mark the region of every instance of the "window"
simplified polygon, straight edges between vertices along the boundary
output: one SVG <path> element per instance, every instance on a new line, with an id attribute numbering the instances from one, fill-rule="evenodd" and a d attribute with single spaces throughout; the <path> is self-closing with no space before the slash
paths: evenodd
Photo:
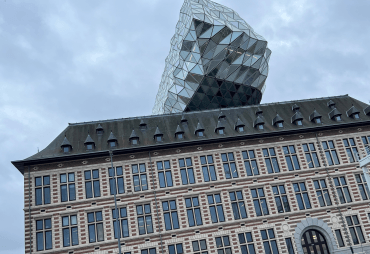
<path id="1" fill-rule="evenodd" d="M 283 122 L 277 122 L 276 125 L 276 127 L 281 128 L 283 128 Z"/>
<path id="2" fill-rule="evenodd" d="M 295 254 L 293 244 L 291 238 L 285 238 L 285 242 L 287 247 L 288 253 L 289 254 Z"/>
<path id="3" fill-rule="evenodd" d="M 241 132 L 239 133 L 244 132 L 244 126 L 238 126 L 237 128 L 238 132 Z"/>
<path id="4" fill-rule="evenodd" d="M 264 129 L 264 124 L 258 124 L 257 127 L 257 129 L 262 130 Z"/>
<path id="5" fill-rule="evenodd" d="M 166 160 L 168 161 L 161 161 L 157 162 L 157 167 L 158 171 L 159 181 L 160 188 L 171 187 L 173 186 L 172 176 L 171 172 L 170 161 Z"/>
<path id="6" fill-rule="evenodd" d="M 341 121 L 341 116 L 339 115 L 335 116 L 334 117 L 335 121 Z"/>
<path id="7" fill-rule="evenodd" d="M 329 167 L 330 166 L 335 164 L 336 165 L 340 164 L 337 154 L 336 150 L 335 149 L 334 143 L 331 139 L 330 141 L 323 141 L 322 144 L 328 163 Z"/>
<path id="8" fill-rule="evenodd" d="M 61 198 L 61 202 L 71 201 L 76 200 L 75 180 L 75 174 L 73 173 L 68 173 L 68 177 L 67 179 L 67 174 L 61 174 L 60 176 L 60 180 Z M 69 192 L 69 196 L 68 194 Z"/>
<path id="9" fill-rule="evenodd" d="M 217 133 L 221 135 L 224 134 L 224 128 L 219 128 L 218 130 L 217 128 Z"/>
<path id="10" fill-rule="evenodd" d="M 116 239 L 118 238 L 117 235 L 118 235 L 116 229 L 120 235 L 120 239 L 121 238 L 129 237 L 129 230 L 127 214 L 127 208 L 125 207 L 123 208 L 119 208 L 117 209 L 119 217 L 118 218 L 118 222 L 119 228 L 117 229 L 117 219 L 115 211 L 117 210 L 113 209 L 112 211 L 112 214 L 114 230 L 114 235 Z"/>
<path id="11" fill-rule="evenodd" d="M 239 243 L 241 248 L 241 253 L 244 254 L 254 254 L 256 253 L 255 248 L 253 242 L 252 233 L 250 232 L 246 232 L 248 233 L 242 233 L 238 234 Z"/>
<path id="12" fill-rule="evenodd" d="M 139 138 L 132 138 L 131 140 L 130 138 L 131 145 L 137 145 L 139 142 Z"/>
<path id="13" fill-rule="evenodd" d="M 194 254 L 208 254 L 207 247 L 207 245 L 206 240 L 195 240 L 197 241 L 192 241 L 192 245 Z"/>
<path id="14" fill-rule="evenodd" d="M 50 188 L 50 176 L 44 176 L 42 177 L 35 177 L 35 185 L 36 201 L 35 199 L 36 205 L 50 204 L 51 203 Z"/>
<path id="15" fill-rule="evenodd" d="M 222 153 L 221 156 L 223 163 L 224 170 L 226 179 L 237 178 L 238 178 L 238 174 L 235 161 L 234 156 L 232 152 L 228 153 Z"/>
<path id="16" fill-rule="evenodd" d="M 359 119 L 360 118 L 359 113 L 355 113 L 351 116 L 355 119 Z"/>
<path id="17" fill-rule="evenodd" d="M 214 163 L 212 155 L 207 155 L 209 156 L 200 156 L 201 163 L 204 180 L 206 182 L 212 181 L 216 181 L 217 179 L 216 171 L 215 170 L 215 166 L 212 164 Z"/>
<path id="18" fill-rule="evenodd" d="M 199 137 L 203 137 L 204 135 L 204 131 L 196 131 L 196 135 Z"/>
<path id="19" fill-rule="evenodd" d="M 360 243 L 364 243 L 366 242 L 362 231 L 360 223 L 356 214 L 351 216 L 346 216 L 347 225 L 348 225 L 352 239 L 354 245 L 356 245 Z"/>
<path id="20" fill-rule="evenodd" d="M 124 187 L 123 172 L 122 167 L 117 167 L 115 168 L 109 168 L 109 176 L 110 190 L 110 194 L 112 195 L 117 194 L 117 188 L 118 190 L 118 194 L 121 194 L 125 192 Z"/>
<path id="21" fill-rule="evenodd" d="M 112 148 L 116 147 L 116 141 L 109 141 L 109 146 Z"/>
<path id="22" fill-rule="evenodd" d="M 151 249 L 147 249 L 141 250 L 141 254 L 156 254 L 156 248 L 149 248 Z"/>
<path id="23" fill-rule="evenodd" d="M 79 244 L 78 234 L 77 219 L 77 215 L 69 215 L 71 216 L 66 216 L 62 217 L 62 221 L 63 243 L 63 247 L 74 246 Z"/>
<path id="24" fill-rule="evenodd" d="M 254 150 L 250 150 L 248 151 L 243 151 L 242 153 L 244 161 L 245 169 L 246 167 L 246 172 L 248 176 L 259 175 L 259 172 L 257 164 L 255 155 Z"/>
<path id="25" fill-rule="evenodd" d="M 195 183 L 194 170 L 193 172 L 192 162 L 191 158 L 187 158 L 185 159 L 179 159 L 180 173 L 181 173 L 182 183 L 184 185 L 190 184 L 194 184 Z"/>
<path id="26" fill-rule="evenodd" d="M 84 172 L 85 178 L 85 184 L 86 198 L 100 197 L 100 187 L 99 174 L 99 170 L 97 169 L 95 170 L 89 170 Z"/>
<path id="27" fill-rule="evenodd" d="M 90 243 L 93 243 L 97 241 L 104 241 L 104 234 L 103 223 L 102 212 L 100 211 L 96 212 L 87 213 L 88 222 L 89 240 Z"/>
<path id="28" fill-rule="evenodd" d="M 163 212 L 164 216 L 165 226 L 166 230 L 179 229 L 179 223 L 177 210 L 176 201 L 174 200 L 170 200 L 172 201 L 166 201 L 162 202 Z"/>
<path id="29" fill-rule="evenodd" d="M 344 241 L 342 236 L 341 231 L 342 230 L 339 229 L 335 230 L 335 233 L 339 247 L 343 247 L 345 246 Z"/>
<path id="30" fill-rule="evenodd" d="M 247 213 L 245 207 L 244 199 L 243 198 L 242 191 L 237 191 L 235 192 L 231 192 L 229 193 L 234 217 L 235 220 L 247 218 Z"/>
<path id="31" fill-rule="evenodd" d="M 319 161 L 315 147 L 313 143 L 308 143 L 310 144 L 303 144 L 302 146 L 305 153 L 306 160 L 308 164 L 309 168 L 321 167 Z"/>
<path id="32" fill-rule="evenodd" d="M 304 182 L 299 182 L 301 183 L 294 183 L 293 186 L 294 190 L 296 194 L 296 197 L 298 204 L 300 210 L 309 209 L 311 208 L 311 206 L 307 190 Z"/>
<path id="33" fill-rule="evenodd" d="M 288 166 L 289 171 L 298 170 L 300 170 L 300 166 L 298 160 L 298 159 L 295 148 L 293 145 L 289 145 L 291 146 L 284 146 L 283 149 L 285 156 L 286 161 Z"/>
<path id="34" fill-rule="evenodd" d="M 290 207 L 286 193 L 286 191 L 284 185 L 280 185 L 278 186 L 273 186 L 272 189 L 275 196 L 275 202 L 279 213 L 290 212 Z"/>
<path id="35" fill-rule="evenodd" d="M 63 146 L 63 152 L 66 153 L 70 152 L 71 148 L 70 146 Z"/>
<path id="36" fill-rule="evenodd" d="M 183 139 L 184 137 L 183 133 L 177 133 L 176 136 L 178 139 Z"/>
<path id="37" fill-rule="evenodd" d="M 161 135 L 156 135 L 155 137 L 155 141 L 158 142 L 162 142 L 163 140 L 163 136 Z"/>
<path id="38" fill-rule="evenodd" d="M 169 254 L 181 254 L 185 253 L 183 251 L 183 247 L 182 243 L 181 243 L 174 245 L 170 245 L 168 246 L 169 252 Z"/>
<path id="39" fill-rule="evenodd" d="M 356 146 L 355 142 L 353 138 L 348 138 L 350 139 L 343 139 L 344 146 L 346 147 L 346 151 L 349 159 L 351 163 L 357 161 L 358 151 L 357 147 Z"/>
<path id="40" fill-rule="evenodd" d="M 36 247 L 37 251 L 47 250 L 52 249 L 52 235 L 51 224 L 51 220 L 50 218 L 48 219 L 36 220 Z"/>
<path id="41" fill-rule="evenodd" d="M 369 145 L 370 141 L 370 136 L 363 136 L 361 137 L 364 145 L 367 146 Z"/>
<path id="42" fill-rule="evenodd" d="M 94 146 L 94 144 L 93 143 L 90 143 L 86 144 L 86 149 L 89 150 L 93 150 Z"/>
<path id="43" fill-rule="evenodd" d="M 134 191 L 141 191 L 148 190 L 148 186 L 146 170 L 145 164 L 134 164 L 136 165 L 132 165 L 132 170 L 134 187 Z"/>
<path id="44" fill-rule="evenodd" d="M 315 180 L 313 181 L 316 191 L 317 196 L 321 207 L 328 206 L 332 205 L 327 185 L 325 180 L 323 179 L 319 180 Z"/>
<path id="45" fill-rule="evenodd" d="M 211 218 L 212 223 L 224 222 L 225 220 L 222 203 L 220 194 L 213 194 L 211 195 L 207 195 L 207 196 Z"/>
<path id="46" fill-rule="evenodd" d="M 189 226 L 190 227 L 203 225 L 202 220 L 198 197 L 195 197 L 191 198 L 186 198 L 185 201 L 186 206 L 187 210 L 187 214 Z"/>
<path id="47" fill-rule="evenodd" d="M 302 126 L 303 125 L 302 120 L 298 119 L 300 120 L 296 120 L 294 123 L 299 126 Z"/>
<path id="48" fill-rule="evenodd" d="M 358 184 L 359 189 L 363 200 L 368 200 L 370 196 L 370 192 L 368 187 L 368 183 L 367 185 L 366 180 L 363 173 L 361 174 L 356 174 L 355 177 Z"/>
<path id="49" fill-rule="evenodd" d="M 277 160 L 276 154 L 274 148 L 264 148 L 266 149 L 262 149 L 264 157 L 265 157 L 265 163 L 269 174 L 270 173 L 276 173 L 280 172 L 279 166 Z"/>
<path id="50" fill-rule="evenodd" d="M 275 239 L 274 229 L 268 229 L 266 230 L 261 230 L 261 235 L 263 242 L 265 253 L 277 254 L 279 253 L 276 240 Z"/>
<path id="51" fill-rule="evenodd" d="M 269 215 L 269 212 L 263 188 L 259 188 L 257 189 L 251 189 L 251 192 L 256 213 L 257 216 L 268 215 Z"/>
<path id="52" fill-rule="evenodd" d="M 314 119 L 315 123 L 317 124 L 321 124 L 322 123 L 321 118 L 322 117 L 318 117 Z"/>
<path id="53" fill-rule="evenodd" d="M 144 205 L 138 205 L 136 206 L 139 232 L 140 235 L 152 233 L 154 232 L 152 220 L 150 204 L 146 204 Z"/>
<path id="54" fill-rule="evenodd" d="M 339 199 L 342 205 L 344 203 L 348 203 L 352 202 L 351 196 L 349 192 L 349 188 L 348 187 L 344 176 L 342 177 L 335 177 L 333 178 L 334 184 L 335 184 Z"/>
<path id="55" fill-rule="evenodd" d="M 229 236 L 225 236 L 221 237 L 217 237 L 215 238 L 216 242 L 217 252 L 219 254 L 232 254 L 231 244 L 230 243 Z"/>

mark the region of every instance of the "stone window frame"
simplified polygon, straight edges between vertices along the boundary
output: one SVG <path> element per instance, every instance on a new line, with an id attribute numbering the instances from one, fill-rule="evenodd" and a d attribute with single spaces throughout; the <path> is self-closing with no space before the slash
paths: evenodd
<path id="1" fill-rule="evenodd" d="M 147 191 L 150 191 L 150 184 L 151 178 L 150 180 L 151 175 L 149 171 L 150 170 L 150 166 L 149 164 L 148 166 L 146 161 L 142 162 L 129 163 L 130 175 L 130 179 L 132 188 L 131 189 L 133 193 L 139 193 Z M 134 176 L 138 176 L 139 178 L 140 190 L 137 190 L 136 192 L 135 187 Z M 142 184 L 142 179 L 141 177 L 142 175 L 146 175 L 146 179 L 147 189 L 145 190 L 144 191 L 141 182 Z M 133 173 L 133 166 L 136 165 L 137 165 L 138 169 L 138 172 L 137 173 Z M 145 172 L 140 172 L 140 165 L 144 165 L 145 169 Z"/>
<path id="2" fill-rule="evenodd" d="M 319 148 L 317 144 L 318 143 L 313 141 L 311 142 L 307 141 L 307 142 L 300 144 L 302 148 L 302 149 L 305 159 L 308 169 L 322 168 L 323 167 L 321 159 L 322 159 L 320 153 Z M 316 154 L 319 166 L 315 166 L 317 165 L 314 163 L 313 155 L 311 154 L 315 153 Z M 311 167 L 310 168 L 309 163 L 307 160 L 307 156 L 309 153 L 313 167 Z M 304 146 L 305 145 L 307 145 L 308 151 L 305 151 Z M 313 151 L 310 146 L 311 144 L 313 145 L 315 150 Z"/>
<path id="3" fill-rule="evenodd" d="M 282 167 L 280 159 L 280 156 L 278 155 L 277 148 L 280 148 L 277 146 L 270 146 L 266 147 L 260 147 L 263 159 L 263 164 L 265 168 L 267 175 L 270 174 L 277 174 L 282 172 Z M 273 170 L 274 171 L 270 173 L 267 169 L 268 169 L 266 162 L 266 159 L 270 159 L 270 162 L 272 166 Z M 276 160 L 278 167 L 278 171 L 277 173 L 274 167 L 272 162 L 272 158 L 276 158 Z M 274 150 L 275 155 L 273 157 L 270 153 L 270 149 L 273 148 Z M 264 149 L 267 149 L 269 156 L 265 156 L 263 152 Z M 280 146 L 281 148 L 282 150 L 282 146 Z"/>

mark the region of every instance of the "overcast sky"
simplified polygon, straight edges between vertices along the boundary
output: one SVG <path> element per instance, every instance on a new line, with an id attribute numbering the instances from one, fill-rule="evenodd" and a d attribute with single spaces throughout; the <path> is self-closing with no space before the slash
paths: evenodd
<path id="1" fill-rule="evenodd" d="M 23 159 L 46 147 L 69 123 L 145 115 L 150 115 L 164 67 L 164 62 L 169 50 L 170 40 L 174 32 L 183 0 L 119 0 L 40 1 L 36 0 L 28 1 L 0 0 L 0 216 L 1 220 L 0 239 L 0 254 L 23 253 L 24 244 L 23 177 L 9 161 Z M 233 9 L 267 40 L 272 53 L 266 91 L 262 99 L 262 103 L 348 94 L 367 103 L 369 99 L 369 80 L 370 1 L 320 0 L 267 0 L 261 1 L 239 0 L 218 0 L 218 2 Z"/>

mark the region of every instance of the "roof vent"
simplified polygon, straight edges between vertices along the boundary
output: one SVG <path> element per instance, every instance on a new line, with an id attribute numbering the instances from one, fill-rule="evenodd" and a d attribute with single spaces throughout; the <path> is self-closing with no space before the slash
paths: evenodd
<path id="1" fill-rule="evenodd" d="M 141 119 L 140 124 L 139 125 L 141 129 L 146 129 L 147 125 L 144 120 L 145 119 Z"/>
<path id="2" fill-rule="evenodd" d="M 257 116 L 264 114 L 263 113 L 262 109 L 259 107 L 258 107 L 255 113 Z"/>
<path id="3" fill-rule="evenodd" d="M 66 137 L 66 135 L 61 145 L 61 147 L 63 150 L 63 152 L 67 153 L 71 151 L 72 147 L 71 143 L 69 141 Z"/>
<path id="4" fill-rule="evenodd" d="M 96 133 L 99 134 L 103 134 L 104 131 L 102 126 L 99 124 L 98 125 L 96 128 Z"/>
<path id="5" fill-rule="evenodd" d="M 346 113 L 348 114 L 346 115 L 355 119 L 359 119 L 359 115 L 360 111 L 354 106 L 352 104 L 352 106 Z"/>
<path id="6" fill-rule="evenodd" d="M 221 110 L 218 116 L 218 119 L 221 120 L 225 119 L 226 117 L 226 116 Z"/>
<path id="7" fill-rule="evenodd" d="M 295 103 L 292 107 L 292 111 L 296 112 L 299 111 L 300 107 L 296 104 Z"/>
<path id="8" fill-rule="evenodd" d="M 187 123 L 187 120 L 184 115 L 182 115 L 181 122 L 182 123 Z"/>

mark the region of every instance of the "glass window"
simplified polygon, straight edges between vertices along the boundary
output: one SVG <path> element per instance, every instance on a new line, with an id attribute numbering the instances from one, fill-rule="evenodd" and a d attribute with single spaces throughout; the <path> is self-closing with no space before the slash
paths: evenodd
<path id="1" fill-rule="evenodd" d="M 198 197 L 193 197 L 191 198 L 185 198 L 185 205 L 186 205 L 189 228 L 190 227 L 203 225 L 202 220 L 202 218 L 200 208 L 199 201 Z"/>
<path id="2" fill-rule="evenodd" d="M 296 125 L 301 126 L 303 125 L 302 120 L 296 120 L 295 123 Z"/>
<path id="3" fill-rule="evenodd" d="M 328 206 L 332 205 L 329 192 L 325 179 L 320 179 L 322 180 L 315 180 L 313 181 L 316 191 L 317 196 L 321 207 Z"/>
<path id="4" fill-rule="evenodd" d="M 215 181 L 217 180 L 217 176 L 214 164 L 213 156 L 212 155 L 209 155 L 205 156 L 200 156 L 200 159 L 202 167 L 203 176 L 204 182 Z"/>
<path id="5" fill-rule="evenodd" d="M 64 146 L 63 148 L 63 152 L 66 153 L 70 152 L 70 146 Z"/>
<path id="6" fill-rule="evenodd" d="M 335 230 L 335 234 L 337 239 L 338 245 L 339 247 L 343 247 L 345 246 L 344 241 L 342 236 L 341 231 L 342 230 L 339 229 Z"/>
<path id="7" fill-rule="evenodd" d="M 315 147 L 314 143 L 310 143 L 308 144 L 303 144 L 302 146 L 305 153 L 306 160 L 308 164 L 309 168 L 321 167 L 320 166 L 320 165 L 317 153 Z"/>
<path id="8" fill-rule="evenodd" d="M 285 238 L 286 246 L 287 246 L 288 254 L 295 254 L 293 244 L 291 238 Z"/>
<path id="9" fill-rule="evenodd" d="M 263 130 L 264 128 L 264 124 L 258 124 L 257 127 L 259 130 Z"/>
<path id="10" fill-rule="evenodd" d="M 319 117 L 314 119 L 315 123 L 319 124 L 322 123 L 321 118 L 322 117 Z"/>
<path id="11" fill-rule="evenodd" d="M 195 184 L 195 179 L 192 161 L 191 158 L 181 158 L 183 159 L 179 159 L 180 173 L 181 173 L 182 183 L 184 185 L 191 184 Z"/>
<path id="12" fill-rule="evenodd" d="M 72 173 L 65 174 L 60 174 L 60 184 L 61 202 L 71 201 L 76 200 L 76 196 L 75 179 L 75 175 L 76 174 Z"/>
<path id="13" fill-rule="evenodd" d="M 204 136 L 204 132 L 202 131 L 197 131 L 196 134 L 198 137 L 203 137 Z"/>
<path id="14" fill-rule="evenodd" d="M 221 129 L 217 129 L 217 133 L 221 135 L 224 134 L 224 129 L 223 128 Z"/>
<path id="15" fill-rule="evenodd" d="M 51 203 L 50 184 L 50 176 L 42 176 L 44 177 L 39 176 L 41 177 L 35 177 L 35 196 L 36 194 L 35 201 L 36 205 L 50 204 Z"/>
<path id="16" fill-rule="evenodd" d="M 280 170 L 278 162 L 274 148 L 264 148 L 263 150 L 262 148 L 263 155 L 265 158 L 265 163 L 269 174 L 270 173 L 276 173 L 280 172 Z"/>
<path id="17" fill-rule="evenodd" d="M 354 215 L 350 216 L 346 216 L 347 225 L 348 225 L 351 237 L 354 245 L 361 244 L 366 242 L 363 233 L 362 228 L 358 219 L 357 215 Z"/>
<path id="18" fill-rule="evenodd" d="M 260 230 L 263 242 L 265 253 L 274 254 L 278 254 L 279 252 L 277 244 L 275 237 L 274 230 L 272 229 L 269 229 L 265 230 Z"/>
<path id="19" fill-rule="evenodd" d="M 351 163 L 358 161 L 357 157 L 358 155 L 358 150 L 354 139 L 352 138 L 348 138 L 350 139 L 343 139 L 344 147 L 345 145 L 346 149 L 347 155 Z"/>
<path id="20" fill-rule="evenodd" d="M 278 128 L 283 128 L 283 122 L 277 122 L 276 125 Z"/>
<path id="21" fill-rule="evenodd" d="M 179 224 L 177 208 L 175 200 L 169 200 L 171 201 L 166 201 L 162 202 L 162 206 L 163 210 L 165 225 L 166 230 L 178 229 L 180 228 Z"/>
<path id="22" fill-rule="evenodd" d="M 183 248 L 183 247 L 182 243 L 178 243 L 180 244 L 168 245 L 169 253 L 170 254 L 182 254 L 184 253 Z"/>
<path id="23" fill-rule="evenodd" d="M 109 141 L 109 146 L 112 148 L 116 147 L 116 141 Z"/>
<path id="24" fill-rule="evenodd" d="M 237 191 L 235 192 L 229 192 L 231 202 L 234 218 L 235 220 L 247 218 L 247 214 L 243 197 L 242 191 Z"/>
<path id="25" fill-rule="evenodd" d="M 148 249 L 145 249 L 141 250 L 141 254 L 156 254 L 156 248 L 152 248 Z"/>
<path id="26" fill-rule="evenodd" d="M 248 151 L 243 151 L 242 154 L 244 161 L 246 172 L 248 176 L 259 175 L 259 171 L 258 169 L 257 162 L 254 150 L 250 150 Z"/>
<path id="27" fill-rule="evenodd" d="M 358 187 L 360 191 L 361 196 L 363 200 L 368 200 L 370 196 L 370 192 L 364 175 L 363 173 L 361 174 L 357 174 L 355 175 L 356 181 L 358 185 Z"/>
<path id="28" fill-rule="evenodd" d="M 291 146 L 284 146 L 283 149 L 285 156 L 286 161 L 288 166 L 289 171 L 298 170 L 300 170 L 300 167 L 297 154 L 296 155 L 296 150 L 294 145 L 289 145 Z"/>
<path id="29" fill-rule="evenodd" d="M 239 133 L 244 132 L 244 126 L 241 126 L 237 127 L 238 132 L 241 132 Z"/>
<path id="30" fill-rule="evenodd" d="M 296 194 L 296 197 L 298 204 L 300 210 L 308 209 L 312 208 L 311 207 L 309 196 L 304 182 L 299 182 L 301 183 L 293 183 L 293 187 Z"/>
<path id="31" fill-rule="evenodd" d="M 340 163 L 337 154 L 334 144 L 335 143 L 331 140 L 327 141 L 323 141 L 322 144 L 327 160 L 329 166 L 334 165 L 339 165 Z"/>
<path id="32" fill-rule="evenodd" d="M 341 116 L 339 115 L 335 116 L 334 115 L 334 119 L 337 121 L 341 121 Z"/>
<path id="33" fill-rule="evenodd" d="M 92 243 L 99 241 L 104 241 L 104 236 L 103 221 L 102 212 L 100 211 L 95 212 L 87 213 L 88 226 L 89 238 L 89 242 Z"/>
<path id="34" fill-rule="evenodd" d="M 77 215 L 69 215 L 71 216 L 66 216 L 62 217 L 62 222 L 63 242 L 63 247 L 65 247 L 77 245 L 79 244 L 79 239 L 77 221 Z"/>
<path id="35" fill-rule="evenodd" d="M 137 205 L 136 207 L 138 224 L 139 232 L 140 235 L 152 233 L 154 232 L 152 220 L 151 209 L 150 204 L 146 204 L 144 205 Z"/>
<path id="36" fill-rule="evenodd" d="M 98 169 L 94 170 L 89 170 L 84 172 L 85 180 L 85 186 L 86 198 L 100 197 L 101 195 L 100 190 L 99 171 Z"/>
<path id="37" fill-rule="evenodd" d="M 251 232 L 248 232 L 244 233 L 239 233 L 238 236 L 240 246 L 242 254 L 256 254 L 255 247 L 253 241 L 252 234 Z"/>
<path id="38" fill-rule="evenodd" d="M 253 199 L 253 203 L 255 208 L 256 215 L 259 216 L 265 215 L 269 215 L 269 212 L 267 204 L 266 199 L 263 188 L 260 188 L 256 189 L 251 189 L 251 194 Z"/>
<path id="39" fill-rule="evenodd" d="M 192 241 L 192 246 L 194 254 L 208 254 L 207 248 L 207 244 L 205 239 L 201 240 Z"/>
<path id="40" fill-rule="evenodd" d="M 144 163 L 142 164 L 135 164 L 131 166 L 132 168 L 133 181 L 134 189 L 135 192 L 139 191 L 143 191 L 148 190 L 148 181 L 146 171 L 146 167 Z"/>
<path id="41" fill-rule="evenodd" d="M 211 218 L 212 223 L 224 222 L 225 220 L 223 208 L 220 194 L 213 194 L 211 195 L 207 195 L 207 196 Z"/>
<path id="42" fill-rule="evenodd" d="M 221 237 L 217 237 L 215 238 L 217 250 L 217 253 L 222 254 L 232 254 L 231 244 L 230 241 L 229 236 L 223 236 Z"/>
<path id="43" fill-rule="evenodd" d="M 172 175 L 171 170 L 170 161 L 168 160 L 166 161 L 159 161 L 157 162 L 157 166 L 159 181 L 160 188 L 172 187 L 173 185 Z"/>
<path id="44" fill-rule="evenodd" d="M 114 209 L 112 210 L 112 214 L 114 230 L 114 233 L 116 240 L 119 232 L 120 236 L 120 238 L 124 238 L 129 237 L 129 228 L 127 214 L 127 208 L 125 207 L 121 208 L 119 208 L 117 209 L 118 215 L 118 229 L 117 226 L 117 221 L 116 210 Z"/>
<path id="45" fill-rule="evenodd" d="M 222 153 L 221 156 L 223 164 L 225 176 L 227 178 L 225 179 L 238 178 L 238 173 L 234 157 L 234 155 L 231 151 L 230 153 Z"/>
<path id="46" fill-rule="evenodd" d="M 340 200 L 341 204 L 348 203 L 352 202 L 351 196 L 349 190 L 346 180 L 344 176 L 340 177 L 334 177 L 333 180 L 336 187 L 337 192 L 339 200 Z"/>
<path id="47" fill-rule="evenodd" d="M 163 136 L 162 135 L 159 135 L 155 136 L 156 143 L 157 142 L 162 142 L 163 140 Z"/>
<path id="48" fill-rule="evenodd" d="M 177 133 L 176 136 L 178 139 L 183 139 L 184 137 L 183 133 Z"/>
<path id="49" fill-rule="evenodd" d="M 133 138 L 129 141 L 131 141 L 131 145 L 137 145 L 139 141 L 139 139 L 137 138 Z"/>
<path id="50" fill-rule="evenodd" d="M 40 251 L 52 249 L 52 230 L 51 219 L 50 218 L 46 219 L 36 220 L 36 247 L 37 251 Z"/>
<path id="51" fill-rule="evenodd" d="M 273 186 L 272 188 L 274 195 L 276 205 L 279 213 L 290 212 L 290 206 L 288 200 L 286 191 L 284 185 L 280 185 L 278 186 Z"/>

